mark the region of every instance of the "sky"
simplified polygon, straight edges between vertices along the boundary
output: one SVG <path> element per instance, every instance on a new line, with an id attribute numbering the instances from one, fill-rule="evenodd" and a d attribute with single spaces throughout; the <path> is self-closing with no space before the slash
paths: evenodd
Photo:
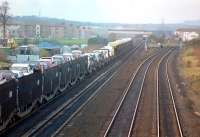
<path id="1" fill-rule="evenodd" d="M 80 21 L 98 22 L 102 22 L 109 23 L 107 22 L 128 23 L 177 23 L 182 22 L 188 20 L 200 20 L 200 16 L 199 12 L 200 6 L 200 0 L 7 0 L 10 5 L 10 13 L 15 16 L 22 16 L 39 15 L 44 17 L 63 18 L 61 19 Z"/>

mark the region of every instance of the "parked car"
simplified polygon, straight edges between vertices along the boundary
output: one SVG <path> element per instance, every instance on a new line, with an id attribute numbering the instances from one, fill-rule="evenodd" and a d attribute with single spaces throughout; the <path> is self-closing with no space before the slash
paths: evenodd
<path id="1" fill-rule="evenodd" d="M 65 59 L 64 59 L 63 55 L 55 55 L 51 57 L 53 58 L 52 59 L 53 63 L 57 65 L 65 63 Z"/>
<path id="2" fill-rule="evenodd" d="M 0 70 L 0 85 L 8 81 L 13 79 L 18 78 L 17 74 L 16 74 L 9 70 Z"/>
<path id="3" fill-rule="evenodd" d="M 24 76 L 23 72 L 19 71 L 15 71 L 14 73 L 16 76 L 16 78 L 20 78 Z"/>
<path id="4" fill-rule="evenodd" d="M 78 58 L 83 54 L 82 51 L 78 50 L 73 50 L 72 53 L 75 58 Z"/>
<path id="5" fill-rule="evenodd" d="M 49 67 L 48 62 L 41 61 L 40 64 L 40 69 L 46 69 L 50 68 L 50 65 Z"/>
<path id="6" fill-rule="evenodd" d="M 17 64 L 12 64 L 10 70 L 14 73 L 19 74 L 21 71 L 25 77 L 26 76 L 29 75 L 33 73 L 33 68 L 29 65 L 31 64 L 25 64 L 15 63 Z"/>
<path id="7" fill-rule="evenodd" d="M 64 47 L 63 45 L 62 52 L 63 54 L 67 53 L 71 53 L 72 51 L 70 47 L 70 46 L 65 45 Z"/>
<path id="8" fill-rule="evenodd" d="M 50 68 L 56 66 L 53 62 L 52 57 L 42 57 L 41 59 L 40 57 L 39 63 L 40 61 L 40 65 L 47 64 L 48 68 Z"/>
<path id="9" fill-rule="evenodd" d="M 84 53 L 84 56 L 88 56 L 87 57 L 88 64 L 87 62 L 88 66 L 88 73 L 92 73 L 92 71 L 95 71 L 96 67 L 95 69 L 96 65 L 95 67 L 96 63 L 95 57 L 96 58 L 94 53 Z"/>
<path id="10" fill-rule="evenodd" d="M 65 62 L 66 62 L 74 60 L 73 54 L 71 53 L 63 53 L 63 58 L 64 56 Z"/>
<path id="11" fill-rule="evenodd" d="M 78 45 L 73 45 L 70 47 L 72 51 L 75 50 L 80 50 L 80 46 Z"/>

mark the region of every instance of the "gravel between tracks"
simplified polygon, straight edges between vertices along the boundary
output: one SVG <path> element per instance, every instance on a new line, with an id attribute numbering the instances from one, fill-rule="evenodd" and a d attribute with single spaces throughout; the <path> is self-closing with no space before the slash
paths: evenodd
<path id="1" fill-rule="evenodd" d="M 135 54 L 131 55 L 124 65 L 120 67 L 118 72 L 114 77 L 106 86 L 102 88 L 97 97 L 92 100 L 77 116 L 72 119 L 70 123 L 65 126 L 57 136 L 60 137 L 95 137 L 100 136 L 102 135 L 104 130 L 105 130 L 104 127 L 107 127 L 108 123 L 105 121 L 109 121 L 112 117 L 111 118 L 112 113 L 115 108 L 117 103 L 119 103 L 122 94 L 127 85 L 127 84 L 131 77 L 132 72 L 136 70 L 137 66 L 147 55 L 152 53 L 155 50 L 151 50 L 147 53 L 143 50 L 137 50 Z"/>
<path id="2" fill-rule="evenodd" d="M 174 112 L 173 104 L 170 93 L 170 88 L 167 82 L 167 78 L 166 67 L 167 58 L 166 58 L 162 61 L 164 62 L 161 62 L 159 70 L 159 98 L 160 122 L 160 136 L 167 137 L 177 137 L 179 136 L 179 132 L 176 120 L 176 116 Z M 171 54 L 173 54 L 172 52 Z"/>
<path id="3" fill-rule="evenodd" d="M 156 73 L 158 62 L 160 58 L 157 58 L 150 67 L 144 82 L 143 90 L 142 92 L 141 99 L 138 110 L 138 114 L 137 114 L 135 124 L 132 131 L 132 136 L 137 137 L 156 137 L 157 133 L 156 127 Z"/>

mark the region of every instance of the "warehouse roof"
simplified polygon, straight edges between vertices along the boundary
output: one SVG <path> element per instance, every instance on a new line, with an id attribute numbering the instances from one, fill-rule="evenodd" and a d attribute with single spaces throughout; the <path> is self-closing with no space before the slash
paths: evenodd
<path id="1" fill-rule="evenodd" d="M 61 48 L 60 45 L 53 44 L 53 43 L 46 42 L 42 42 L 37 46 L 41 49 L 60 49 Z"/>

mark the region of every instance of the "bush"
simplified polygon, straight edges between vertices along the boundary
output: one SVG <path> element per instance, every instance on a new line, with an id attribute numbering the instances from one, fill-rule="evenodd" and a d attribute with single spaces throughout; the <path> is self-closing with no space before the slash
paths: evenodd
<path id="1" fill-rule="evenodd" d="M 196 67 L 200 67 L 200 61 L 199 59 L 196 65 Z"/>
<path id="2" fill-rule="evenodd" d="M 4 51 L 0 50 L 0 61 L 3 62 L 8 62 L 7 57 L 6 59 L 6 55 Z"/>
<path id="3" fill-rule="evenodd" d="M 191 61 L 187 61 L 187 67 L 191 67 L 192 63 Z"/>
<path id="4" fill-rule="evenodd" d="M 99 37 L 90 38 L 88 41 L 88 45 L 94 45 L 92 44 L 103 45 L 107 45 L 108 41 L 108 40 L 104 38 L 97 36 Z"/>
<path id="5" fill-rule="evenodd" d="M 43 49 L 41 49 L 40 52 L 40 57 L 48 57 L 49 53 L 47 50 Z"/>

